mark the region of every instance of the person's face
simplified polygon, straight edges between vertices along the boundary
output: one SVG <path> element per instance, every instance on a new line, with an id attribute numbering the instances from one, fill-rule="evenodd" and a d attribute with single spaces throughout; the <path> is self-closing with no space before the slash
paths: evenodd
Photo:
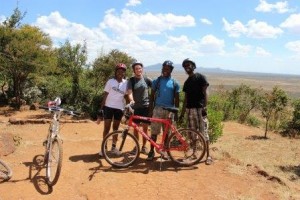
<path id="1" fill-rule="evenodd" d="M 123 69 L 117 69 L 115 73 L 116 79 L 120 79 L 119 80 L 125 77 L 125 72 L 127 72 Z"/>
<path id="2" fill-rule="evenodd" d="M 134 68 L 134 74 L 138 77 L 142 76 L 143 71 L 143 67 L 140 65 L 135 65 Z"/>
<path id="3" fill-rule="evenodd" d="M 172 67 L 167 65 L 164 65 L 162 69 L 162 75 L 165 77 L 169 77 L 170 76 L 172 71 Z"/>
<path id="4" fill-rule="evenodd" d="M 183 66 L 187 74 L 189 74 L 193 73 L 193 67 L 191 63 L 189 62 L 188 62 L 183 65 L 185 66 Z"/>

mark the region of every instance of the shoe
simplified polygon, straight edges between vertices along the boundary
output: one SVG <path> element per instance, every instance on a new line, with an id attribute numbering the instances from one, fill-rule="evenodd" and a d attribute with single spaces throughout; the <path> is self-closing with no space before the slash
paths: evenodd
<path id="1" fill-rule="evenodd" d="M 141 149 L 141 153 L 145 155 L 149 155 L 147 154 L 149 153 L 147 147 L 143 146 Z"/>
<path id="2" fill-rule="evenodd" d="M 211 165 L 213 162 L 213 160 L 211 156 L 208 156 L 205 162 L 206 165 Z"/>
<path id="3" fill-rule="evenodd" d="M 133 150 L 128 153 L 131 155 L 135 155 L 137 152 L 137 148 L 135 146 Z"/>
<path id="4" fill-rule="evenodd" d="M 153 160 L 155 156 L 155 152 L 153 150 L 148 153 L 148 157 L 145 159 L 148 161 L 152 161 Z"/>
<path id="5" fill-rule="evenodd" d="M 116 147 L 112 147 L 111 152 L 113 154 L 117 156 L 119 156 L 123 153 L 119 151 Z"/>
<path id="6" fill-rule="evenodd" d="M 167 152 L 163 151 L 159 152 L 161 153 L 161 157 L 162 159 L 168 161 L 166 160 L 170 160 L 169 156 L 168 156 Z"/>
<path id="7" fill-rule="evenodd" d="M 101 150 L 100 151 L 98 154 L 100 157 L 103 157 L 103 154 Z"/>

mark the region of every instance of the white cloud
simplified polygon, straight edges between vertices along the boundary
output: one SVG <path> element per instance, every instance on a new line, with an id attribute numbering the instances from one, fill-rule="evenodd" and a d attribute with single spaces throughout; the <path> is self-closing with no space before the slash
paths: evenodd
<path id="1" fill-rule="evenodd" d="M 289 42 L 284 46 L 291 51 L 295 52 L 296 54 L 300 55 L 300 40 L 296 41 Z"/>
<path id="2" fill-rule="evenodd" d="M 293 10 L 289 9 L 288 2 L 286 1 L 281 1 L 277 2 L 274 4 L 266 3 L 268 2 L 264 0 L 260 0 L 260 4 L 254 9 L 258 12 L 270 12 L 274 11 L 278 13 L 285 13 Z"/>
<path id="3" fill-rule="evenodd" d="M 224 24 L 224 28 L 227 33 L 228 33 L 229 37 L 240 37 L 241 34 L 245 34 L 247 32 L 247 28 L 239 21 L 236 21 L 232 23 L 234 24 L 230 24 L 224 17 L 222 20 Z"/>
<path id="4" fill-rule="evenodd" d="M 292 32 L 298 34 L 300 34 L 300 13 L 298 14 L 293 14 L 288 17 L 284 22 L 280 24 L 280 27 L 285 28 L 286 28 Z"/>
<path id="5" fill-rule="evenodd" d="M 243 45 L 239 43 L 235 43 L 234 45 L 236 49 L 237 49 L 235 53 L 234 53 L 235 55 L 246 56 L 251 52 L 252 48 L 252 46 L 250 45 Z"/>
<path id="6" fill-rule="evenodd" d="M 94 59 L 97 55 L 97 51 L 103 46 L 113 43 L 99 28 L 90 29 L 81 24 L 71 22 L 61 16 L 59 12 L 53 12 L 48 16 L 42 16 L 37 19 L 34 25 L 39 27 L 52 38 L 54 42 L 54 46 L 58 47 L 62 43 L 64 43 L 67 39 L 73 44 L 78 43 L 82 44 L 86 40 L 90 61 Z"/>
<path id="7" fill-rule="evenodd" d="M 193 17 L 189 15 L 183 16 L 177 16 L 171 13 L 165 14 L 153 14 L 149 12 L 144 14 L 140 14 L 126 9 L 123 9 L 122 14 L 118 16 L 114 13 L 114 9 L 107 12 L 102 23 L 101 22 L 101 27 L 110 29 L 117 34 L 131 33 L 132 34 L 148 34 L 150 35 L 155 34 L 159 34 L 164 31 L 171 30 L 177 27 L 186 27 L 195 26 L 195 21 Z"/>
<path id="8" fill-rule="evenodd" d="M 226 31 L 227 31 L 229 37 L 239 37 L 243 34 L 251 38 L 260 38 L 258 39 L 265 38 L 278 38 L 276 37 L 284 32 L 279 28 L 268 25 L 266 22 L 259 21 L 258 23 L 255 19 L 249 21 L 246 25 L 243 25 L 240 21 L 236 21 L 231 24 L 224 18 L 223 17 L 224 29 Z"/>
<path id="9" fill-rule="evenodd" d="M 201 18 L 200 21 L 201 23 L 209 25 L 212 25 L 212 22 L 209 20 L 205 18 Z"/>
<path id="10" fill-rule="evenodd" d="M 127 6 L 135 6 L 141 4 L 141 0 L 129 0 L 128 4 L 127 2 L 126 5 Z"/>
<path id="11" fill-rule="evenodd" d="M 264 57 L 271 56 L 271 53 L 267 51 L 261 47 L 256 47 L 256 53 L 259 57 L 260 56 Z"/>
<path id="12" fill-rule="evenodd" d="M 200 42 L 200 49 L 202 53 L 207 54 L 223 54 L 224 52 L 223 48 L 224 48 L 225 45 L 224 41 L 219 39 L 212 35 L 207 35 L 203 37 Z"/>
<path id="13" fill-rule="evenodd" d="M 276 37 L 284 32 L 279 28 L 274 27 L 269 25 L 265 22 L 258 22 L 254 19 L 255 20 L 251 20 L 247 23 L 248 31 L 247 35 L 250 37 L 255 38 L 278 38 Z"/>

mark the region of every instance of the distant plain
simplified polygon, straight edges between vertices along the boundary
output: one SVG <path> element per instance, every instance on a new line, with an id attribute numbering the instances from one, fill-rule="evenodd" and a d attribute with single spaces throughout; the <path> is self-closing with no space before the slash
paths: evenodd
<path id="1" fill-rule="evenodd" d="M 217 72 L 202 72 L 207 78 L 210 85 L 209 89 L 210 93 L 214 93 L 221 86 L 225 88 L 225 89 L 229 89 L 240 86 L 242 84 L 248 85 L 253 88 L 262 88 L 267 91 L 271 90 L 276 86 L 282 89 L 287 93 L 290 98 L 300 98 L 300 75 L 291 75 L 269 74 L 260 73 L 230 72 L 219 73 Z M 186 80 L 187 76 L 184 71 L 179 70 L 172 73 L 172 77 L 179 81 L 180 85 L 183 85 L 184 81 Z M 160 75 L 160 71 L 147 71 L 146 67 L 146 75 L 151 78 L 155 78 Z"/>

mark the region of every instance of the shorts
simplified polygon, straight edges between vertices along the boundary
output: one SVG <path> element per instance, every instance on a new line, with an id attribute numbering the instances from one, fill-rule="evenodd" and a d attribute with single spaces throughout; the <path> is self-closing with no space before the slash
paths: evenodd
<path id="1" fill-rule="evenodd" d="M 134 109 L 134 115 L 142 116 L 145 117 L 149 117 L 149 108 L 147 107 L 143 107 L 145 108 L 138 108 Z M 133 119 L 133 123 L 134 122 L 137 124 L 144 123 L 146 124 L 150 124 L 150 121 L 143 120 L 137 119 Z"/>
<path id="2" fill-rule="evenodd" d="M 153 115 L 152 117 L 154 118 L 158 118 L 167 119 L 169 115 L 169 111 L 165 110 L 161 107 L 155 107 L 153 110 Z M 152 135 L 156 135 L 160 134 L 161 130 L 162 132 L 163 125 L 162 123 L 154 122 L 152 122 L 151 125 L 151 133 Z"/>
<path id="3" fill-rule="evenodd" d="M 187 108 L 186 111 L 187 111 L 188 125 L 189 128 L 194 129 L 201 132 L 206 141 L 209 141 L 208 127 L 209 123 L 207 117 L 205 116 L 204 118 L 202 115 L 202 108 Z"/>
<path id="4" fill-rule="evenodd" d="M 123 111 L 119 109 L 107 107 L 108 106 L 104 106 L 103 110 L 104 112 L 104 119 L 109 119 L 113 120 L 112 119 L 116 120 L 121 121 L 123 115 Z"/>

